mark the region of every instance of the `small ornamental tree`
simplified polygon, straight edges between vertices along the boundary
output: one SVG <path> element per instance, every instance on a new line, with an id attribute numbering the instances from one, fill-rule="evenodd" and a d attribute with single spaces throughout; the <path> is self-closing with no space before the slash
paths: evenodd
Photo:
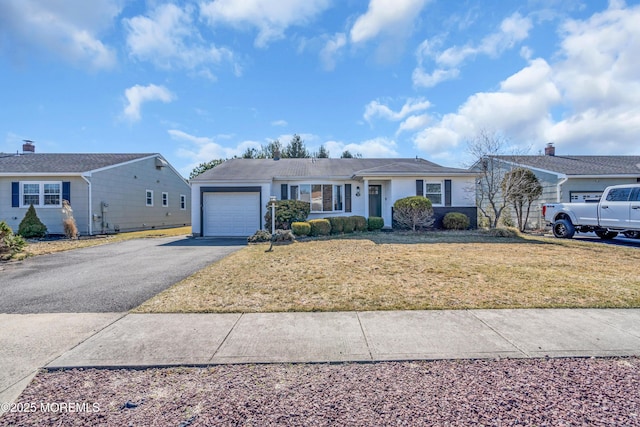
<path id="1" fill-rule="evenodd" d="M 33 238 L 44 237 L 47 233 L 47 228 L 40 220 L 37 215 L 33 204 L 31 204 L 26 213 L 25 216 L 19 225 L 18 234 L 25 238 Z"/>
<path id="2" fill-rule="evenodd" d="M 291 228 L 291 223 L 296 222 L 305 222 L 310 212 L 310 204 L 307 202 L 295 200 L 281 200 L 276 201 L 275 212 L 275 228 L 287 230 Z M 266 206 L 266 213 L 264 217 L 265 221 L 265 228 L 269 230 L 271 229 L 271 201 Z"/>
<path id="3" fill-rule="evenodd" d="M 515 211 L 518 225 L 519 231 L 524 232 L 526 228 L 532 204 L 542 195 L 543 188 L 535 174 L 531 170 L 523 168 L 515 168 L 504 175 L 502 183 L 502 191 L 507 201 L 510 202 Z"/>
<path id="4" fill-rule="evenodd" d="M 419 228 L 427 228 L 432 226 L 435 220 L 431 201 L 427 198 L 422 196 L 412 196 L 396 200 L 394 204 L 394 218 L 400 226 L 409 228 L 415 231 Z"/>

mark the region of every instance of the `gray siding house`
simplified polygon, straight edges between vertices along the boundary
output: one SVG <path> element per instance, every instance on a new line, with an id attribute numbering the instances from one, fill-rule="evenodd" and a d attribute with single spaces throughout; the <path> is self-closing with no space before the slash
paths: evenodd
<path id="1" fill-rule="evenodd" d="M 193 205 L 191 222 L 194 236 L 248 236 L 263 228 L 266 205 L 272 196 L 278 200 L 295 199 L 309 202 L 312 207 L 309 219 L 353 215 L 383 217 L 385 227 L 392 227 L 392 207 L 395 201 L 403 197 L 421 195 L 429 197 L 434 207 L 437 226 L 446 213 L 452 211 L 462 212 L 468 215 L 474 228 L 477 220 L 474 185 L 476 173 L 468 170 L 444 167 L 422 159 L 352 159 L 305 158 L 301 159 L 231 159 L 191 180 Z"/>
<path id="2" fill-rule="evenodd" d="M 571 202 L 586 203 L 598 201 L 605 188 L 612 185 L 636 183 L 640 182 L 640 156 L 622 156 L 556 155 L 555 148 L 551 143 L 545 147 L 545 155 L 517 156 L 492 156 L 494 160 L 504 164 L 505 168 L 520 167 L 528 168 L 536 175 L 543 187 L 543 193 L 538 202 L 533 206 L 529 224 L 531 228 L 540 228 L 545 225 L 541 213 L 541 206 L 545 203 Z"/>
<path id="3" fill-rule="evenodd" d="M 191 205 L 189 183 L 159 154 L 42 154 L 26 151 L 22 154 L 0 154 L 0 221 L 5 221 L 16 232 L 30 204 L 34 205 L 39 218 L 47 226 L 49 234 L 63 234 L 62 200 L 69 200 L 80 234 L 88 235 L 190 225 Z"/>

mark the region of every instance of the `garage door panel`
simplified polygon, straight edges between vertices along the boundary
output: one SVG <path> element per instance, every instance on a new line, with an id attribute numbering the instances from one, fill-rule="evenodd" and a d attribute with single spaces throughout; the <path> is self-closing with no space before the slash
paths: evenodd
<path id="1" fill-rule="evenodd" d="M 204 222 L 204 236 L 227 236 L 244 237 L 252 235 L 260 226 L 261 221 L 260 214 L 260 197 L 259 193 L 248 193 L 241 192 L 237 193 L 206 193 L 204 196 Z"/>

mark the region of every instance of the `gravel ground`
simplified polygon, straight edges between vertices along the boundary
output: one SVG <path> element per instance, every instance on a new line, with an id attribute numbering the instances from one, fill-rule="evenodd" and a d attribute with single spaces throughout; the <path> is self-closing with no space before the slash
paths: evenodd
<path id="1" fill-rule="evenodd" d="M 454 426 L 464 425 L 609 426 L 640 426 L 640 358 L 613 358 L 609 359 L 555 359 L 395 362 L 369 364 L 265 365 L 227 365 L 208 368 L 177 368 L 134 370 L 103 370 L 95 369 L 41 372 L 23 393 L 11 412 L 0 417 L 0 426 L 74 426 L 97 425 L 120 426 L 272 426 L 276 425 L 307 426 L 374 426 L 381 425 L 410 426 L 431 425 Z"/>

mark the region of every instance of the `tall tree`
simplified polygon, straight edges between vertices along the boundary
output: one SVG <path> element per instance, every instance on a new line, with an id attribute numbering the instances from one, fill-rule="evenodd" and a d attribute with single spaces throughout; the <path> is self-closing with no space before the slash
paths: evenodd
<path id="1" fill-rule="evenodd" d="M 361 153 L 357 153 L 353 154 L 348 150 L 346 150 L 341 154 L 341 158 L 362 158 L 362 154 Z"/>
<path id="2" fill-rule="evenodd" d="M 261 150 L 252 147 L 248 147 L 243 153 L 241 157 L 244 159 L 253 159 L 260 158 Z"/>
<path id="3" fill-rule="evenodd" d="M 519 167 L 505 173 L 502 184 L 503 197 L 512 205 L 515 211 L 519 230 L 524 232 L 526 228 L 532 204 L 542 195 L 543 188 L 535 174 L 529 169 Z"/>
<path id="4" fill-rule="evenodd" d="M 475 139 L 468 143 L 468 151 L 475 162 L 470 168 L 480 173 L 476 185 L 476 203 L 479 210 L 488 221 L 491 228 L 497 227 L 508 201 L 502 191 L 502 184 L 505 174 L 513 169 L 510 163 L 500 160 L 498 156 L 504 155 L 510 142 L 499 133 L 481 130 Z"/>
<path id="5" fill-rule="evenodd" d="M 310 156 L 309 151 L 307 150 L 304 142 L 299 135 L 295 134 L 292 139 L 282 152 L 282 158 L 309 158 Z"/>
<path id="6" fill-rule="evenodd" d="M 257 158 L 268 158 L 283 157 L 283 150 L 281 142 L 277 139 L 261 147 L 260 152 Z"/>
<path id="7" fill-rule="evenodd" d="M 225 161 L 224 159 L 216 159 L 208 162 L 204 162 L 195 167 L 190 174 L 189 179 L 193 179 L 204 172 L 217 166 Z"/>
<path id="8" fill-rule="evenodd" d="M 330 154 L 329 151 L 327 151 L 324 145 L 321 145 L 316 153 L 314 153 L 314 157 L 319 158 L 329 158 Z"/>

